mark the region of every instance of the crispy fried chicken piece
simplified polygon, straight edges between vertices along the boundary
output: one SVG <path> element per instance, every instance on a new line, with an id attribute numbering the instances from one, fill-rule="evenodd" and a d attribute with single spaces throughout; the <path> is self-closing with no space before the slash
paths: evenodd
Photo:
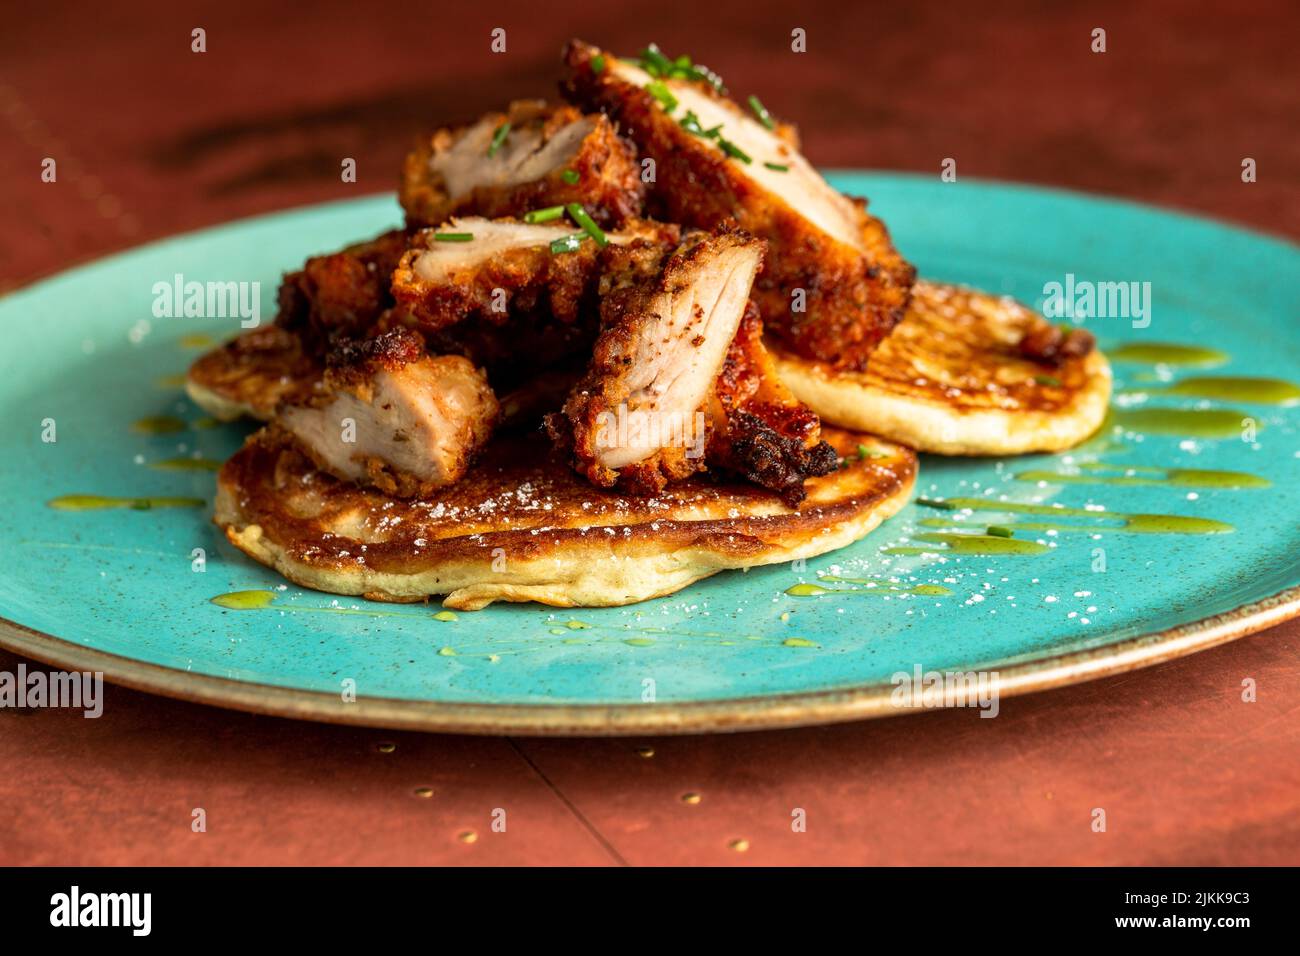
<path id="1" fill-rule="evenodd" d="M 794 396 L 778 378 L 773 361 L 762 342 L 763 324 L 752 301 L 731 344 L 716 382 L 708 415 L 709 433 L 706 458 L 709 467 L 739 474 L 749 481 L 777 492 L 788 507 L 795 507 L 805 498 L 804 482 L 808 478 L 832 473 L 839 465 L 838 453 L 821 438 L 820 418 Z"/>
<path id="2" fill-rule="evenodd" d="M 309 258 L 302 269 L 285 275 L 279 288 L 276 324 L 300 334 L 304 346 L 319 353 L 326 351 L 333 336 L 365 336 L 383 312 L 392 306 L 391 276 L 408 247 L 410 232 L 399 229 L 383 233 L 374 239 L 353 245 L 335 253 Z"/>
<path id="3" fill-rule="evenodd" d="M 247 416 L 264 421 L 271 420 L 279 402 L 292 399 L 306 400 L 324 372 L 322 358 L 305 350 L 299 335 L 278 325 L 272 324 L 249 330 L 200 356 L 189 369 L 186 380 L 186 389 L 191 398 L 210 415 L 223 422 Z"/>
<path id="4" fill-rule="evenodd" d="M 411 226 L 439 225 L 452 215 L 521 216 L 530 210 L 572 202 L 582 203 L 599 224 L 612 227 L 641 213 L 644 190 L 632 145 L 618 135 L 608 119 L 600 115 L 585 116 L 572 106 L 550 105 L 537 99 L 512 102 L 505 113 L 491 112 L 470 125 L 439 130 L 406 158 L 400 198 Z M 508 122 L 508 130 L 497 144 L 498 131 Z"/>
<path id="5" fill-rule="evenodd" d="M 458 480 L 490 436 L 500 410 L 484 373 L 462 356 L 429 356 L 423 338 L 408 329 L 397 328 L 370 339 L 345 341 L 330 354 L 322 393 L 306 403 L 281 406 L 275 423 L 290 434 L 321 470 L 402 498 L 420 495 Z"/>
<path id="6" fill-rule="evenodd" d="M 767 329 L 798 354 L 843 368 L 861 369 L 878 342 L 905 314 L 915 271 L 894 249 L 883 223 L 866 213 L 865 200 L 847 198 L 832 188 L 800 154 L 793 130 L 783 125 L 771 130 L 705 82 L 665 78 L 657 81 L 642 69 L 579 41 L 571 41 L 565 53 L 569 71 L 564 93 L 583 108 L 605 112 L 657 166 L 647 205 L 656 217 L 693 227 L 712 228 L 729 220 L 769 243 L 769 255 L 753 291 Z M 655 81 L 662 100 L 645 88 Z M 602 69 L 593 69 L 592 60 L 602 56 Z"/>
<path id="7" fill-rule="evenodd" d="M 1041 318 L 1026 330 L 1018 345 L 1018 350 L 1024 357 L 1048 365 L 1058 365 L 1070 359 L 1086 356 L 1095 346 L 1095 338 L 1091 332 L 1080 328 L 1066 330 Z"/>
<path id="8" fill-rule="evenodd" d="M 669 253 L 659 245 L 640 242 L 615 250 L 609 257 L 609 270 L 601 281 L 601 331 L 587 372 L 571 393 L 561 412 L 547 417 L 547 429 L 558 443 L 572 449 L 575 467 L 599 487 L 622 486 L 635 493 L 650 494 L 705 467 L 705 407 L 727 351 L 744 314 L 752 282 L 764 256 L 762 242 L 740 231 L 720 230 L 714 234 L 694 234 Z"/>
<path id="9" fill-rule="evenodd" d="M 522 318 L 543 317 L 568 326 L 579 323 L 582 312 L 592 306 L 591 298 L 601 269 L 602 250 L 593 239 L 585 239 L 571 252 L 554 253 L 551 243 L 582 232 L 567 223 L 528 224 L 509 219 L 467 218 L 451 220 L 438 229 L 418 232 L 393 273 L 392 286 L 395 301 L 421 329 L 431 332 L 472 319 L 499 325 Z M 679 228 L 645 221 L 629 221 L 622 230 L 604 233 L 608 243 L 618 246 L 642 239 L 671 247 L 679 241 Z M 471 241 L 439 241 L 438 234 L 471 235 Z"/>

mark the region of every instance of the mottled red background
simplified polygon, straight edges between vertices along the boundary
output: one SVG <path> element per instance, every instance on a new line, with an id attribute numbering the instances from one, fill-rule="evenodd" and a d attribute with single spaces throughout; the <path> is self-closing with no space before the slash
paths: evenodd
<path id="1" fill-rule="evenodd" d="M 392 189 L 401 155 L 417 130 L 555 87 L 559 45 L 573 34 L 628 51 L 650 39 L 708 62 L 738 90 L 759 90 L 773 112 L 799 120 L 810 159 L 819 164 L 938 172 L 942 157 L 956 157 L 961 175 L 1050 183 L 1187 209 L 1293 237 L 1300 232 L 1300 79 L 1295 51 L 1300 9 L 1294 2 L 1229 3 L 794 4 L 789 8 L 734 2 L 427 4 L 181 4 L 148 1 L 125 8 L 52 2 L 7 12 L 0 46 L 0 290 L 152 238 L 264 211 Z M 961 710 L 821 729 L 659 741 L 540 741 L 389 734 L 233 714 L 111 688 L 100 721 L 58 711 L 0 712 L 0 863 L 1300 863 L 1300 626 L 1292 624 L 1175 663 L 1087 685 L 1005 702 L 997 721 Z M 507 28 L 508 53 L 489 53 L 489 30 Z M 358 159 L 359 182 L 339 182 L 342 156 Z M 808 30 L 808 54 L 788 52 L 794 26 Z M 40 183 L 40 161 L 58 159 L 59 183 Z M 1259 702 L 1240 702 L 1242 678 L 1258 680 Z M 191 833 L 190 810 L 207 809 L 208 833 Z M 192 28 L 207 30 L 208 53 L 190 53 Z M 1260 181 L 1243 185 L 1239 164 L 1255 157 Z M 1090 831 L 1092 808 L 1108 810 L 1108 833 Z M 1089 51 L 1092 28 L 1107 29 L 1108 52 Z M 790 831 L 793 808 L 808 811 L 807 833 Z M 507 833 L 490 831 L 493 809 L 507 809 Z M 0 669 L 14 670 L 18 659 L 0 652 Z"/>

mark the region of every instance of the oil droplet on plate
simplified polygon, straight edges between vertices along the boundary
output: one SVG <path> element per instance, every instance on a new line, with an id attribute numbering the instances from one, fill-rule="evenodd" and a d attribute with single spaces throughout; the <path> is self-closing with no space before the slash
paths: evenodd
<path id="1" fill-rule="evenodd" d="M 150 416 L 138 420 L 132 424 L 132 428 L 136 431 L 148 434 L 168 434 L 183 431 L 186 427 L 185 421 L 173 416 Z"/>
<path id="2" fill-rule="evenodd" d="M 268 608 L 272 605 L 275 599 L 274 592 L 267 590 L 244 590 L 219 595 L 210 599 L 210 603 L 227 609 L 240 610 L 252 610 Z"/>

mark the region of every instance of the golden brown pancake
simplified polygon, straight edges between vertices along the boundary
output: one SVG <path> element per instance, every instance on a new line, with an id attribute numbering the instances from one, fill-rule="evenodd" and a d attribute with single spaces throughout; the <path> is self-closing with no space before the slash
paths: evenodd
<path id="1" fill-rule="evenodd" d="M 495 601 L 535 601 L 561 607 L 622 605 L 672 593 L 715 572 L 811 557 L 858 541 L 907 502 L 916 475 L 917 461 L 911 450 L 859 434 L 826 428 L 822 435 L 845 456 L 844 468 L 807 482 L 808 496 L 796 512 L 782 504 L 779 495 L 743 481 L 719 482 L 701 475 L 668 488 L 653 498 L 639 498 L 592 486 L 554 456 L 549 442 L 539 433 L 498 436 L 462 481 L 422 499 L 402 500 L 329 477 L 268 429 L 255 434 L 220 471 L 214 520 L 237 548 L 301 586 L 376 600 L 408 602 L 446 594 L 445 606 L 472 611 Z"/>
<path id="2" fill-rule="evenodd" d="M 1025 358 L 1017 348 L 1026 330 L 1045 322 L 1037 313 L 1011 299 L 952 285 L 917 281 L 907 315 L 874 352 L 863 372 L 842 371 L 783 352 L 773 344 L 780 376 L 797 396 L 829 423 L 882 435 L 925 452 L 955 455 L 998 455 L 1062 450 L 1083 441 L 1101 425 L 1109 400 L 1112 379 L 1108 362 L 1098 350 L 1050 366 Z"/>

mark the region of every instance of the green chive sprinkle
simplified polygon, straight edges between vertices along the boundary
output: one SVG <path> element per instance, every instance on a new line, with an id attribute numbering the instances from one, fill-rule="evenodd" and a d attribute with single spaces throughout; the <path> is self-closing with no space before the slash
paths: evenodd
<path id="1" fill-rule="evenodd" d="M 991 525 L 986 528 L 986 535 L 1006 538 L 1010 538 L 1014 536 L 1013 530 L 1004 526 Z"/>
<path id="2" fill-rule="evenodd" d="M 776 124 L 768 111 L 755 94 L 748 97 L 748 103 L 758 119 L 767 129 L 772 130 L 776 129 Z"/>
<path id="3" fill-rule="evenodd" d="M 874 459 L 887 457 L 886 453 L 878 449 L 862 444 L 857 444 L 857 451 L 858 459 L 861 460 L 868 458 Z"/>
<path id="4" fill-rule="evenodd" d="M 765 162 L 763 165 L 767 168 L 779 172 L 789 172 L 789 166 L 784 164 Z"/>
<path id="5" fill-rule="evenodd" d="M 434 240 L 445 242 L 467 242 L 472 241 L 474 237 L 472 233 L 461 233 L 434 233 Z"/>
<path id="6" fill-rule="evenodd" d="M 1035 375 L 1034 380 L 1037 384 L 1054 387 L 1060 387 L 1062 383 L 1056 376 L 1048 375 Z"/>
<path id="7" fill-rule="evenodd" d="M 579 180 L 579 175 L 574 169 L 567 169 L 562 172 L 561 177 L 565 183 L 572 185 L 577 183 Z"/>
<path id="8" fill-rule="evenodd" d="M 687 110 L 685 116 L 679 121 L 679 125 L 687 132 L 697 136 L 704 136 L 704 130 L 697 115 L 692 110 Z"/>
<path id="9" fill-rule="evenodd" d="M 536 224 L 548 222 L 560 218 L 564 215 L 564 206 L 555 206 L 531 211 L 525 214 L 524 218 L 524 222 L 531 224 Z"/>
<path id="10" fill-rule="evenodd" d="M 565 253 L 574 252 L 578 250 L 582 242 L 589 237 L 586 233 L 576 233 L 554 240 L 550 244 L 550 249 L 551 253 L 556 255 Z"/>
<path id="11" fill-rule="evenodd" d="M 511 122 L 507 121 L 499 126 L 495 131 L 486 155 L 490 158 L 494 156 L 504 142 L 510 131 L 512 126 Z"/>
<path id="12" fill-rule="evenodd" d="M 654 76 L 665 76 L 673 69 L 674 63 L 663 54 L 655 43 L 650 43 L 641 55 L 642 66 Z"/>
<path id="13" fill-rule="evenodd" d="M 747 164 L 752 164 L 752 158 L 734 143 L 729 140 L 720 137 L 718 141 L 719 145 L 726 154 Z"/>
<path id="14" fill-rule="evenodd" d="M 575 223 L 602 248 L 608 244 L 608 240 L 603 232 L 591 218 L 580 203 L 569 203 L 566 207 L 568 213 Z"/>
<path id="15" fill-rule="evenodd" d="M 678 101 L 664 83 L 660 80 L 655 80 L 645 85 L 645 89 L 656 99 L 660 102 L 666 112 L 671 113 L 678 106 Z"/>
<path id="16" fill-rule="evenodd" d="M 604 54 L 598 54 L 591 59 L 591 69 L 596 74 L 600 74 L 604 72 L 606 63 Z"/>
<path id="17" fill-rule="evenodd" d="M 705 138 L 714 139 L 720 138 L 720 132 L 723 127 L 722 123 L 710 129 L 704 130 L 703 134 Z"/>

